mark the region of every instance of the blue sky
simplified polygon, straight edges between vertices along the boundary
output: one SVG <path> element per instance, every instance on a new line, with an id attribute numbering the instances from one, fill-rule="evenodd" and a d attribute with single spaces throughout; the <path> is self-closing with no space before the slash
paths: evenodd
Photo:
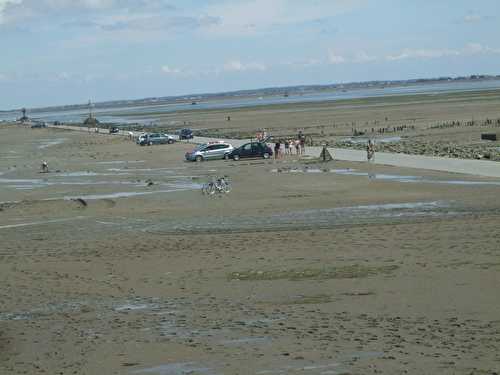
<path id="1" fill-rule="evenodd" d="M 83 103 L 90 98 L 95 101 L 177 95 L 302 84 L 322 84 L 356 81 L 406 79 L 447 75 L 500 74 L 500 1 L 494 0 L 215 0 L 0 0 L 0 109 Z"/>

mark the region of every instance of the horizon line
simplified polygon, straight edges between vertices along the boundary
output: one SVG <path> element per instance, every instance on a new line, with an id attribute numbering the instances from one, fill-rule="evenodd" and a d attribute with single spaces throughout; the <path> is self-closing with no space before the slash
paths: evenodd
<path id="1" fill-rule="evenodd" d="M 131 99 L 114 99 L 96 102 L 92 102 L 93 106 L 110 104 L 122 102 L 137 102 L 151 100 L 179 100 L 177 99 L 191 100 L 195 97 L 228 95 L 240 93 L 252 93 L 264 90 L 280 90 L 286 92 L 287 89 L 309 88 L 337 88 L 334 86 L 341 86 L 375 84 L 388 84 L 421 83 L 439 81 L 481 80 L 500 79 L 500 74 L 470 74 L 472 75 L 449 76 L 445 76 L 425 78 L 401 79 L 397 80 L 374 80 L 362 81 L 340 82 L 325 84 L 303 84 L 287 86 L 270 86 L 251 89 L 244 89 L 227 91 L 211 92 L 185 94 L 147 97 Z M 12 112 L 21 111 L 23 108 L 29 110 L 38 110 L 55 109 L 63 107 L 72 107 L 76 108 L 88 106 L 88 102 L 86 103 L 60 104 L 38 107 L 22 107 L 4 110 L 0 110 L 0 112 Z"/>

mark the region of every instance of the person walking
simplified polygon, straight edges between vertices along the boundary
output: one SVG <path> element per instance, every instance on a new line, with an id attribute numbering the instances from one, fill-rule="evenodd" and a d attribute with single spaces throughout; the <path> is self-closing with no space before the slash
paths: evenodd
<path id="1" fill-rule="evenodd" d="M 274 152 L 275 159 L 279 159 L 280 155 L 280 142 L 278 139 L 275 143 Z"/>
<path id="2" fill-rule="evenodd" d="M 367 153 L 367 161 L 370 162 L 374 162 L 375 158 L 375 148 L 374 141 L 372 141 L 371 138 L 368 142 L 366 149 Z"/>

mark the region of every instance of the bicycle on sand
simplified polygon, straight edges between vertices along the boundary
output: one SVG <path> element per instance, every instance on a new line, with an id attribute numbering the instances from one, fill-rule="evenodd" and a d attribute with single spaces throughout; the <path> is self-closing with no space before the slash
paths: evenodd
<path id="1" fill-rule="evenodd" d="M 231 190 L 231 183 L 228 176 L 214 177 L 213 176 L 212 180 L 202 185 L 202 193 L 206 195 L 223 194 L 228 194 Z"/>

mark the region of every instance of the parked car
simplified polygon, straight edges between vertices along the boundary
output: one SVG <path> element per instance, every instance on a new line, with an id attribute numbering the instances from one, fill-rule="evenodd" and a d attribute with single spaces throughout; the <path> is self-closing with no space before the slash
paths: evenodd
<path id="1" fill-rule="evenodd" d="M 237 161 L 241 158 L 256 158 L 261 157 L 265 159 L 269 158 L 273 155 L 273 151 L 267 144 L 259 142 L 252 142 L 243 145 L 235 149 L 227 156 Z"/>
<path id="2" fill-rule="evenodd" d="M 179 138 L 180 140 L 185 139 L 192 139 L 193 137 L 193 133 L 191 129 L 186 128 L 181 130 L 179 134 Z"/>
<path id="3" fill-rule="evenodd" d="M 159 144 L 170 144 L 175 142 L 175 140 L 173 136 L 165 134 L 159 133 L 154 133 L 150 134 L 146 134 L 139 143 L 139 145 L 143 146 L 147 145 L 149 146 Z M 141 137 L 137 138 L 141 140 Z"/>
<path id="4" fill-rule="evenodd" d="M 202 144 L 196 147 L 193 151 L 186 153 L 185 158 L 189 161 L 195 161 L 200 162 L 205 160 L 216 159 L 228 159 L 228 156 L 234 149 L 232 145 L 225 142 L 211 142 L 213 143 Z"/>
<path id="5" fill-rule="evenodd" d="M 119 133 L 119 128 L 115 127 L 111 127 L 109 130 L 110 135 L 111 134 L 115 134 Z"/>
<path id="6" fill-rule="evenodd" d="M 136 140 L 136 144 L 140 145 L 145 139 L 147 137 L 148 133 L 144 133 L 137 136 Z"/>
<path id="7" fill-rule="evenodd" d="M 31 128 L 46 128 L 47 126 L 45 122 L 37 122 L 33 124 L 32 123 Z"/>

